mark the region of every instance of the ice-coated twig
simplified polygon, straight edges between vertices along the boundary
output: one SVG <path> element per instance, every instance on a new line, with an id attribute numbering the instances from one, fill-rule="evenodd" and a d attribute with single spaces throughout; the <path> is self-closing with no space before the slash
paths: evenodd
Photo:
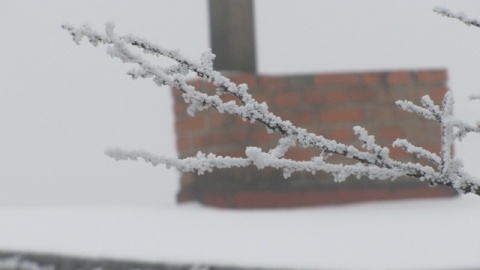
<path id="1" fill-rule="evenodd" d="M 381 159 L 382 160 L 388 160 L 389 158 L 389 149 L 386 147 L 382 147 L 375 143 L 375 138 L 373 135 L 369 135 L 367 131 L 363 127 L 357 126 L 356 126 L 352 129 L 354 130 L 354 134 L 358 136 L 360 141 L 364 142 L 363 143 L 362 147 L 364 148 L 371 153 L 377 156 L 377 158 Z"/>
<path id="2" fill-rule="evenodd" d="M 471 100 L 480 100 L 480 95 L 472 95 L 472 94 L 468 96 L 468 99 Z"/>
<path id="3" fill-rule="evenodd" d="M 295 146 L 296 144 L 295 140 L 291 137 L 282 137 L 275 148 L 270 150 L 269 153 L 271 155 L 274 157 L 279 158 L 283 157 L 285 154 L 289 149 L 291 147 Z"/>
<path id="4" fill-rule="evenodd" d="M 441 117 L 441 111 L 439 106 L 434 104 L 433 100 L 427 95 L 426 95 L 421 98 L 421 102 L 424 107 L 428 110 L 437 121 L 439 121 Z"/>
<path id="5" fill-rule="evenodd" d="M 135 78 L 150 78 L 159 86 L 166 85 L 181 91 L 184 100 L 188 105 L 187 112 L 192 116 L 197 112 L 211 107 L 221 113 L 236 115 L 247 121 L 263 123 L 269 132 L 277 132 L 283 135 L 276 147 L 266 153 L 255 147 L 246 147 L 246 157 L 223 157 L 199 152 L 196 156 L 184 159 L 166 158 L 142 151 L 131 151 L 111 149 L 105 152 L 115 160 L 142 159 L 154 165 L 164 164 L 168 167 L 172 166 L 186 172 L 195 170 L 200 174 L 219 168 L 241 167 L 253 165 L 260 169 L 267 167 L 271 167 L 283 170 L 285 178 L 298 171 L 307 171 L 313 173 L 320 171 L 331 173 L 337 181 L 342 181 L 351 176 L 360 177 L 364 176 L 374 179 L 394 179 L 400 176 L 410 176 L 435 185 L 440 184 L 454 187 L 464 193 L 472 192 L 480 195 L 480 181 L 464 172 L 460 161 L 451 158 L 451 146 L 455 138 L 474 129 L 454 119 L 452 115 L 453 100 L 450 93 L 446 95 L 442 111 L 428 96 L 421 99 L 423 107 L 416 105 L 409 101 L 398 101 L 397 105 L 405 110 L 439 122 L 442 130 L 442 150 L 439 156 L 427 151 L 422 151 L 406 141 L 397 141 L 396 146 L 400 146 L 408 152 L 424 157 L 433 162 L 438 170 L 426 165 L 408 162 L 401 162 L 390 158 L 388 148 L 379 146 L 363 127 L 355 127 L 354 132 L 363 143 L 364 151 L 350 145 L 342 144 L 293 125 L 290 121 L 284 120 L 270 112 L 267 103 L 258 103 L 248 92 L 248 86 L 244 84 L 237 85 L 211 67 L 214 56 L 211 52 L 203 53 L 199 62 L 185 58 L 180 54 L 131 35 L 116 36 L 113 23 L 108 23 L 104 34 L 97 33 L 87 26 L 82 26 L 77 28 L 67 25 L 61 26 L 70 33 L 78 45 L 84 36 L 95 46 L 105 43 L 109 55 L 126 63 L 133 63 L 137 67 L 126 73 Z M 322 149 L 322 155 L 309 161 L 299 161 L 282 158 L 289 148 L 297 144 L 304 148 L 310 147 Z M 187 82 L 186 75 L 190 72 L 212 83 L 217 89 L 217 95 L 209 95 L 199 91 Z M 167 67 L 153 65 L 140 54 L 133 52 L 132 47 L 140 48 L 144 53 L 173 60 L 178 64 Z M 348 165 L 326 163 L 326 157 L 332 154 L 342 155 L 358 162 L 356 164 Z M 235 97 L 238 101 L 224 102 L 218 95 L 229 94 Z M 456 127 L 462 132 L 453 133 Z"/>
<path id="6" fill-rule="evenodd" d="M 452 122 L 453 118 L 453 103 L 454 105 L 453 95 L 450 90 L 444 95 L 443 106 L 443 112 L 442 112 L 439 120 L 441 127 L 441 150 L 440 156 L 441 162 L 440 167 L 441 173 L 450 179 L 454 169 L 453 167 L 451 154 L 454 141 L 454 135 Z"/>
<path id="7" fill-rule="evenodd" d="M 404 139 L 397 139 L 397 140 L 393 142 L 392 146 L 395 147 L 399 147 L 406 151 L 407 152 L 415 155 L 418 157 L 423 157 L 430 161 L 431 162 L 439 166 L 441 162 L 441 161 L 440 157 L 436 154 L 430 152 L 423 148 L 414 145 L 408 141 Z"/>
<path id="8" fill-rule="evenodd" d="M 425 108 L 419 106 L 414 104 L 413 102 L 406 100 L 399 100 L 394 103 L 398 106 L 398 107 L 405 111 L 415 113 L 427 119 L 431 120 L 435 120 L 436 118 L 429 109 Z"/>
<path id="9" fill-rule="evenodd" d="M 463 121 L 457 119 L 453 119 L 455 120 L 452 120 L 452 124 L 457 130 L 454 137 L 460 141 L 469 133 L 480 133 L 480 122 L 477 122 L 475 126 L 469 124 Z"/>
<path id="10" fill-rule="evenodd" d="M 239 158 L 218 156 L 211 153 L 207 155 L 199 151 L 196 156 L 182 159 L 174 158 L 167 158 L 144 151 L 137 151 L 135 150 L 131 151 L 115 148 L 117 149 L 107 149 L 105 153 L 116 160 L 135 160 L 142 159 L 154 166 L 161 164 L 166 165 L 167 168 L 174 167 L 184 172 L 198 172 L 198 174 L 202 174 L 207 171 L 210 172 L 215 168 L 219 169 L 237 167 L 245 167 L 252 164 L 251 160 L 243 158 Z"/>
<path id="11" fill-rule="evenodd" d="M 480 21 L 479 21 L 475 19 L 468 18 L 465 14 L 461 13 L 454 13 L 447 9 L 442 7 L 435 7 L 433 11 L 441 15 L 449 18 L 453 18 L 458 20 L 469 26 L 471 26 L 480 27 Z"/>
<path id="12" fill-rule="evenodd" d="M 394 179 L 404 174 L 399 171 L 367 165 L 359 163 L 352 165 L 334 164 L 326 163 L 323 158 L 314 158 L 309 161 L 299 161 L 275 157 L 268 153 L 262 152 L 261 148 L 253 147 L 247 147 L 246 152 L 247 156 L 259 170 L 268 167 L 272 167 L 278 169 L 283 169 L 285 178 L 288 178 L 293 172 L 300 171 L 306 171 L 314 174 L 317 171 L 321 171 L 333 174 L 335 182 L 342 182 L 348 177 L 352 175 L 358 178 L 365 176 L 371 179 L 385 180 L 390 179 Z"/>

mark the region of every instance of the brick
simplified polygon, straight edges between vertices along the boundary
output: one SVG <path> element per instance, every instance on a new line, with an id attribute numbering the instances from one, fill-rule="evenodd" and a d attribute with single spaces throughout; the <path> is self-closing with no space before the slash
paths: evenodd
<path id="1" fill-rule="evenodd" d="M 259 85 L 262 90 L 279 90 L 286 89 L 287 84 L 284 78 L 282 77 L 267 76 L 263 76 L 259 78 Z"/>
<path id="2" fill-rule="evenodd" d="M 217 207 L 225 207 L 249 209 L 282 208 L 322 205 L 331 205 L 360 202 L 380 200 L 398 200 L 410 198 L 434 198 L 456 196 L 456 191 L 450 188 L 431 188 L 423 185 L 418 187 L 388 188 L 381 188 L 377 187 L 356 189 L 345 187 L 330 189 L 289 190 L 277 191 L 238 191 L 231 194 L 217 195 L 206 195 L 213 197 L 202 200 L 204 204 Z"/>
<path id="3" fill-rule="evenodd" d="M 379 89 L 377 92 L 376 90 L 374 95 L 375 99 L 374 100 L 379 103 L 386 103 L 392 106 L 395 106 L 395 101 L 404 99 L 403 95 L 403 91 L 402 91 L 398 89 L 392 89 L 388 88 L 386 89 Z"/>
<path id="4" fill-rule="evenodd" d="M 321 135 L 325 137 L 329 136 L 328 135 L 328 131 L 331 129 L 324 126 L 326 125 L 322 125 L 317 122 L 315 122 L 313 126 L 312 124 L 312 127 L 308 129 L 308 133 L 309 132 L 313 133 L 317 135 Z"/>
<path id="5" fill-rule="evenodd" d="M 335 155 L 329 156 L 327 160 L 329 163 L 336 164 L 349 164 L 349 165 L 357 163 L 357 161 L 343 156 L 334 154 Z M 359 148 L 360 150 L 360 147 Z"/>
<path id="6" fill-rule="evenodd" d="M 207 140 L 206 135 L 198 135 L 191 138 L 191 149 L 195 152 L 201 149 L 205 149 L 207 146 Z"/>
<path id="7" fill-rule="evenodd" d="M 190 117 L 183 119 L 178 119 L 175 123 L 175 127 L 178 132 L 186 132 L 205 129 L 204 128 L 206 127 L 206 123 L 204 118 L 200 116 L 195 116 L 197 117 Z"/>
<path id="8" fill-rule="evenodd" d="M 216 152 L 217 155 L 220 156 L 238 157 L 244 157 L 246 156 L 245 151 L 245 147 L 241 146 L 238 147 L 241 149 L 223 149 Z"/>
<path id="9" fill-rule="evenodd" d="M 217 132 L 215 133 L 211 133 L 207 135 L 206 135 L 202 138 L 205 143 L 206 152 L 209 147 L 222 146 L 228 145 L 228 135 L 224 132 Z"/>
<path id="10" fill-rule="evenodd" d="M 346 143 L 352 141 L 354 138 L 353 129 L 351 128 L 331 128 L 327 134 L 327 138 L 335 140 L 339 142 Z"/>
<path id="11" fill-rule="evenodd" d="M 246 129 L 251 129 L 255 126 L 260 126 L 264 127 L 263 124 L 260 123 L 256 121 L 252 123 L 250 119 L 243 120 L 240 116 L 236 115 L 233 115 L 234 123 L 234 124 L 238 130 L 239 129 L 243 128 Z M 275 111 L 274 114 L 278 115 Z M 286 111 L 288 111 L 287 109 Z M 233 126 L 233 123 L 232 124 Z"/>
<path id="12" fill-rule="evenodd" d="M 335 123 L 348 122 L 360 122 L 364 120 L 365 118 L 364 111 L 365 110 L 356 108 L 357 109 L 345 109 L 342 108 L 338 109 L 333 109 L 326 111 L 324 111 L 319 114 L 319 118 L 321 122 Z"/>
<path id="13" fill-rule="evenodd" d="M 226 192 L 221 193 L 215 192 L 209 192 L 201 195 L 201 198 L 199 198 L 202 204 L 216 207 L 225 208 L 231 208 L 235 207 L 234 197 Z"/>
<path id="14" fill-rule="evenodd" d="M 440 133 L 441 133 L 439 124 L 431 120 L 426 120 L 418 115 L 415 124 L 416 125 L 409 125 L 405 126 L 404 130 L 405 138 L 409 140 L 412 143 L 417 145 L 426 144 L 440 144 Z"/>
<path id="15" fill-rule="evenodd" d="M 220 146 L 235 145 L 238 143 L 246 142 L 248 137 L 247 131 L 244 129 L 240 129 L 236 130 L 232 130 L 220 132 L 212 133 L 205 135 L 205 147 L 213 147 Z"/>
<path id="16" fill-rule="evenodd" d="M 217 87 L 211 83 L 209 82 L 205 82 L 201 88 L 197 88 L 198 91 L 211 95 L 215 95 Z"/>
<path id="17" fill-rule="evenodd" d="M 194 185 L 195 175 L 192 173 L 183 173 L 180 179 L 180 183 L 182 187 L 182 190 L 185 187 L 192 187 Z"/>
<path id="18" fill-rule="evenodd" d="M 382 77 L 380 73 L 366 73 L 361 75 L 361 81 L 367 86 L 372 86 L 376 85 L 380 83 L 382 79 Z"/>
<path id="19" fill-rule="evenodd" d="M 375 96 L 376 91 L 366 88 L 356 88 L 358 89 L 353 89 L 349 91 L 349 100 L 355 103 L 366 103 L 370 102 L 375 101 L 376 97 Z"/>
<path id="20" fill-rule="evenodd" d="M 224 127 L 231 122 L 233 116 L 228 114 L 223 113 L 223 114 L 216 112 L 215 112 L 208 116 L 209 126 L 209 128 L 215 128 Z"/>
<path id="21" fill-rule="evenodd" d="M 389 156 L 394 159 L 403 160 L 401 159 L 405 160 L 410 158 L 411 160 L 412 156 L 412 155 L 406 152 L 401 148 L 393 147 L 389 147 L 390 153 L 389 151 Z"/>
<path id="22" fill-rule="evenodd" d="M 188 84 L 192 86 L 196 89 L 199 90 L 205 88 L 206 83 L 205 82 L 204 80 L 200 79 L 194 79 L 196 80 L 191 80 L 187 82 Z M 180 92 L 179 90 L 178 92 Z"/>
<path id="23" fill-rule="evenodd" d="M 324 93 L 321 93 L 323 92 L 316 90 L 318 91 L 308 91 L 304 92 L 304 96 L 303 103 L 309 105 L 316 105 L 320 104 L 325 100 Z"/>
<path id="24" fill-rule="evenodd" d="M 184 203 L 193 201 L 197 200 L 197 198 L 194 190 L 190 188 L 184 188 L 182 185 L 182 189 L 177 193 L 176 199 L 177 203 Z"/>
<path id="25" fill-rule="evenodd" d="M 379 136 L 377 137 L 384 141 L 390 143 L 399 138 L 400 138 L 404 137 L 404 133 L 402 128 L 393 126 L 394 127 L 382 127 L 380 130 L 380 134 L 376 135 Z"/>
<path id="26" fill-rule="evenodd" d="M 325 97 L 326 102 L 330 104 L 339 103 L 345 103 L 349 98 L 348 92 L 342 89 L 338 89 L 336 90 L 330 91 L 326 93 L 326 99 Z"/>
<path id="27" fill-rule="evenodd" d="M 368 121 L 375 122 L 382 124 L 389 123 L 397 123 L 401 122 L 402 123 L 406 121 L 412 121 L 417 122 L 423 118 L 413 113 L 408 112 L 404 111 L 396 106 L 393 102 L 392 105 L 376 106 L 368 109 Z"/>
<path id="28" fill-rule="evenodd" d="M 430 144 L 420 145 L 420 147 L 421 147 L 432 153 L 439 154 L 441 151 L 441 144 L 439 143 L 437 144 Z"/>
<path id="29" fill-rule="evenodd" d="M 230 94 L 224 94 L 219 97 L 221 98 L 223 102 L 235 101 L 238 105 L 239 101 L 235 96 L 234 96 Z"/>
<path id="30" fill-rule="evenodd" d="M 187 111 L 187 104 L 184 103 L 186 102 L 181 101 L 177 101 L 173 106 L 173 111 L 174 109 L 175 113 L 182 113 Z"/>
<path id="31" fill-rule="evenodd" d="M 428 90 L 426 88 L 422 87 L 407 87 L 407 88 L 403 90 L 404 94 L 403 100 L 408 100 L 413 102 L 420 105 L 421 97 L 428 94 Z"/>
<path id="32" fill-rule="evenodd" d="M 271 98 L 272 97 L 265 92 L 267 91 L 265 91 L 261 90 L 263 91 L 257 92 L 254 94 L 250 93 L 253 97 L 258 103 L 266 102 L 268 106 L 271 106 L 270 102 Z"/>
<path id="33" fill-rule="evenodd" d="M 313 113 L 309 112 L 293 112 L 290 118 L 288 119 L 294 124 L 308 124 L 313 123 L 314 116 Z"/>
<path id="34" fill-rule="evenodd" d="M 298 104 L 299 98 L 297 93 L 293 91 L 289 92 L 282 92 L 278 93 L 275 97 L 274 104 L 277 106 L 281 106 L 283 107 L 288 106 L 286 107 L 297 106 Z"/>
<path id="35" fill-rule="evenodd" d="M 397 71 L 395 72 L 390 72 L 386 74 L 386 80 L 388 84 L 392 85 L 396 85 L 407 84 L 411 82 L 411 77 L 409 73 L 410 72 L 402 71 Z"/>
<path id="36" fill-rule="evenodd" d="M 257 78 L 255 74 L 235 75 L 230 79 L 237 83 L 255 84 L 257 86 L 255 96 L 260 102 L 265 99 L 273 112 L 296 125 L 302 126 L 313 132 L 318 131 L 327 138 L 346 144 L 360 145 L 351 127 L 358 124 L 366 127 L 377 139 L 379 144 L 389 146 L 397 137 L 406 138 L 416 145 L 422 146 L 435 152 L 439 152 L 439 126 L 433 121 L 427 121 L 417 115 L 405 112 L 397 108 L 393 102 L 399 99 L 410 99 L 418 104 L 421 95 L 430 94 L 434 100 L 441 100 L 446 89 L 440 79 L 446 79 L 446 73 L 437 71 L 410 72 L 406 71 L 332 74 L 289 76 L 262 76 Z M 245 145 L 256 145 L 266 151 L 275 146 L 281 136 L 277 134 L 268 134 L 263 125 L 244 122 L 238 117 L 220 114 L 213 110 L 199 112 L 196 118 L 186 118 L 181 93 L 177 91 L 173 93 L 176 103 L 173 109 L 176 113 L 177 147 L 180 156 L 190 156 L 200 150 L 228 156 L 245 156 Z M 206 204 L 227 207 L 273 207 L 284 205 L 318 204 L 318 194 L 307 199 L 305 194 L 285 199 L 281 192 L 296 192 L 301 188 L 315 188 L 318 183 L 316 179 L 295 175 L 303 183 L 281 186 L 262 186 L 266 189 L 275 189 L 267 197 L 259 196 L 257 201 L 242 201 L 248 196 L 249 192 L 236 185 L 237 190 L 248 194 L 242 198 L 238 198 L 230 185 L 222 185 L 222 179 L 212 179 L 213 186 L 209 186 L 197 176 L 191 181 L 182 181 L 182 196 L 181 201 L 198 200 Z M 287 152 L 287 156 L 299 160 L 308 160 L 320 150 L 296 147 Z M 391 156 L 402 161 L 426 162 L 422 159 L 418 159 L 398 148 L 391 148 Z M 385 184 L 386 198 L 393 195 L 389 193 L 399 189 L 403 184 Z M 240 174 L 227 169 L 221 178 L 246 177 L 246 173 Z M 335 155 L 328 160 L 333 162 L 340 161 L 346 164 L 352 164 L 356 161 Z M 327 190 L 324 198 L 337 199 L 343 192 L 337 193 L 333 190 Z M 261 173 L 249 173 L 248 177 L 252 177 L 251 181 L 264 177 Z M 208 82 L 199 80 L 198 84 L 203 86 L 203 89 L 212 88 Z M 382 192 L 375 190 L 369 196 Z M 196 193 L 188 193 L 189 188 Z M 331 188 L 339 186 L 332 183 Z M 365 192 L 372 189 L 364 187 Z M 347 181 L 344 186 L 351 186 Z M 331 176 L 324 180 L 330 181 Z M 297 201 L 305 198 L 304 202 Z"/>
<path id="37" fill-rule="evenodd" d="M 309 75 L 296 75 L 294 76 L 290 76 L 286 77 L 286 80 L 288 84 L 288 88 L 291 89 L 300 89 L 302 90 L 307 89 L 311 89 L 313 85 L 313 77 L 315 76 Z"/>
<path id="38" fill-rule="evenodd" d="M 356 85 L 360 82 L 358 74 L 319 74 L 314 77 L 314 82 L 316 86 L 327 86 L 334 85 L 347 86 Z"/>
<path id="39" fill-rule="evenodd" d="M 232 116 L 235 120 L 234 119 L 235 125 L 236 125 L 240 127 L 249 128 L 251 125 L 250 120 L 246 119 L 248 120 L 244 120 L 239 116 L 235 116 L 237 115 L 233 116 Z"/>
<path id="40" fill-rule="evenodd" d="M 368 114 L 369 112 L 368 118 L 376 121 L 383 122 L 393 122 L 395 119 L 395 110 L 401 110 L 393 107 L 380 106 L 376 106 L 368 109 Z"/>
<path id="41" fill-rule="evenodd" d="M 295 113 L 293 110 L 289 109 L 276 109 L 274 113 L 275 115 L 280 117 L 283 120 L 291 120 L 292 118 L 292 114 L 296 114 Z"/>
<path id="42" fill-rule="evenodd" d="M 447 74 L 446 70 L 437 70 L 433 71 L 419 71 L 416 73 L 417 77 L 417 81 L 420 83 L 445 83 L 447 80 Z"/>
<path id="43" fill-rule="evenodd" d="M 255 89 L 257 86 L 257 75 L 253 74 L 242 74 L 242 75 L 230 77 L 231 81 L 238 85 L 243 84 L 243 83 L 247 84 L 249 89 Z"/>
<path id="44" fill-rule="evenodd" d="M 183 152 L 189 149 L 189 139 L 185 137 L 181 137 L 177 136 L 176 144 L 178 153 L 179 152 Z"/>
<path id="45" fill-rule="evenodd" d="M 179 97 L 181 97 L 182 93 L 182 92 L 177 89 L 173 88 L 170 88 L 171 93 L 175 99 Z"/>
<path id="46" fill-rule="evenodd" d="M 405 111 L 395 106 L 394 109 L 396 109 L 394 112 L 394 116 L 397 120 L 395 121 L 402 122 L 402 124 L 407 124 L 415 126 L 416 125 L 421 126 L 416 128 L 420 129 L 424 129 L 429 128 L 425 125 L 432 124 L 436 124 L 434 121 L 425 119 L 425 118 L 415 113 Z"/>
<path id="47" fill-rule="evenodd" d="M 261 144 L 262 143 L 271 142 L 275 142 L 273 134 L 269 134 L 264 128 L 263 130 L 259 130 L 254 132 L 251 134 L 251 138 L 252 142 Z"/>
<path id="48" fill-rule="evenodd" d="M 309 160 L 312 158 L 312 154 L 310 150 L 308 149 L 296 148 L 292 148 L 294 149 L 289 149 L 289 151 L 285 154 L 285 158 L 292 159 L 292 160 L 305 161 Z"/>
<path id="49" fill-rule="evenodd" d="M 248 131 L 245 129 L 234 129 L 236 130 L 232 130 L 226 135 L 228 135 L 227 140 L 230 145 L 233 142 L 246 142 L 246 141 L 248 138 Z"/>
<path id="50" fill-rule="evenodd" d="M 443 87 L 437 87 L 430 89 L 430 90 L 428 94 L 432 100 L 437 104 L 435 105 L 441 105 L 443 101 L 445 94 L 448 90 L 447 88 Z"/>

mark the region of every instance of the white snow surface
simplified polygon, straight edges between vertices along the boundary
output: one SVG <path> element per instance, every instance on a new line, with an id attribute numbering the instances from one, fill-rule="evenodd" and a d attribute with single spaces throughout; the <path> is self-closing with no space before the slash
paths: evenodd
<path id="1" fill-rule="evenodd" d="M 367 203 L 350 205 L 282 210 L 228 210 L 200 207 L 194 204 L 177 207 L 150 208 L 139 206 L 68 207 L 44 208 L 0 208 L 0 250 L 47 252 L 81 256 L 143 260 L 143 261 L 248 266 L 336 269 L 454 269 L 480 267 L 480 222 L 478 197 L 462 195 L 456 198 Z"/>

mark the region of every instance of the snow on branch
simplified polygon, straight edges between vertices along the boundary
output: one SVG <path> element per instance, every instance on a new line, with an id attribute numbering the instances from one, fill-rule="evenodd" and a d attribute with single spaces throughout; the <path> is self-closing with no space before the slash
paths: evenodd
<path id="1" fill-rule="evenodd" d="M 171 158 L 167 158 L 144 151 L 139 151 L 135 150 L 129 151 L 116 148 L 117 149 L 107 149 L 104 153 L 116 160 L 134 160 L 143 159 L 145 162 L 150 163 L 154 166 L 161 164 L 165 165 L 167 168 L 174 167 L 184 172 L 190 172 L 197 171 L 199 175 L 207 171 L 212 172 L 213 168 L 223 169 L 221 168 L 244 167 L 252 164 L 252 160 L 241 158 L 225 157 L 212 154 L 207 155 L 199 151 L 196 156 L 183 159 Z"/>
<path id="2" fill-rule="evenodd" d="M 468 18 L 464 13 L 454 13 L 447 9 L 442 7 L 436 7 L 433 11 L 441 15 L 449 18 L 453 18 L 459 20 L 465 24 L 469 26 L 471 26 L 480 27 L 480 21 L 479 21 L 475 19 Z"/>
<path id="3" fill-rule="evenodd" d="M 427 96 L 422 98 L 420 106 L 408 101 L 398 101 L 397 105 L 403 109 L 440 123 L 442 135 L 442 149 L 439 155 L 413 145 L 405 140 L 398 140 L 392 144 L 418 156 L 425 158 L 432 166 L 394 160 L 389 156 L 389 149 L 376 144 L 374 137 L 361 127 L 354 127 L 353 131 L 362 143 L 362 149 L 339 143 L 296 126 L 289 121 L 283 119 L 270 112 L 267 104 L 257 102 L 248 91 L 248 85 L 234 83 L 213 68 L 214 55 L 209 51 L 205 52 L 198 61 L 188 59 L 176 51 L 169 50 L 132 35 L 118 36 L 114 31 L 114 23 L 107 23 L 104 35 L 95 31 L 86 25 L 77 28 L 69 25 L 62 26 L 72 36 L 75 43 L 79 44 L 84 37 L 95 46 L 103 43 L 107 48 L 107 52 L 111 57 L 120 59 L 123 63 L 133 63 L 137 67 L 127 72 L 132 78 L 150 78 L 159 86 L 169 86 L 182 92 L 183 99 L 188 104 L 187 111 L 189 115 L 194 116 L 195 112 L 211 108 L 223 113 L 235 115 L 245 120 L 262 123 L 269 132 L 277 132 L 283 136 L 276 147 L 265 153 L 259 148 L 251 146 L 245 149 L 245 157 L 226 157 L 198 152 L 196 156 L 182 159 L 161 157 L 144 151 L 131 151 L 116 149 L 107 149 L 106 154 L 117 160 L 133 160 L 142 159 L 154 165 L 162 164 L 168 167 L 174 167 L 184 172 L 195 171 L 199 173 L 210 172 L 214 169 L 251 166 L 255 166 L 259 169 L 270 167 L 283 170 L 285 178 L 295 172 L 304 171 L 314 173 L 320 171 L 331 173 L 337 181 L 342 181 L 351 176 L 382 180 L 394 179 L 400 176 L 410 176 L 434 185 L 442 185 L 451 186 L 464 193 L 471 192 L 480 195 L 480 181 L 463 171 L 462 163 L 450 155 L 454 140 L 463 138 L 467 133 L 479 131 L 479 125 L 471 126 L 453 118 L 453 98 L 450 92 L 446 94 L 442 109 Z M 284 158 L 290 147 L 297 145 L 304 148 L 317 148 L 322 150 L 322 154 L 307 161 L 300 161 Z M 198 90 L 187 82 L 186 75 L 191 73 L 210 82 L 218 89 L 216 95 L 209 95 Z M 141 49 L 144 54 L 167 58 L 176 61 L 175 65 L 164 67 L 154 65 L 140 54 L 134 52 L 133 48 Z M 341 155 L 357 162 L 351 165 L 327 163 L 327 157 L 332 154 Z M 219 97 L 224 94 L 233 95 L 238 101 L 225 102 Z"/>
<path id="4" fill-rule="evenodd" d="M 392 146 L 401 148 L 405 151 L 412 154 L 416 155 L 418 157 L 423 157 L 427 159 L 431 162 L 435 164 L 440 165 L 441 161 L 440 157 L 436 154 L 428 151 L 420 147 L 414 145 L 407 140 L 403 139 L 397 139 L 397 140 L 393 142 Z"/>
<path id="5" fill-rule="evenodd" d="M 405 111 L 415 113 L 425 118 L 430 120 L 434 120 L 438 117 L 432 113 L 432 111 L 427 108 L 424 108 L 414 104 L 413 102 L 406 100 L 403 101 L 399 100 L 394 103 L 400 108 Z"/>

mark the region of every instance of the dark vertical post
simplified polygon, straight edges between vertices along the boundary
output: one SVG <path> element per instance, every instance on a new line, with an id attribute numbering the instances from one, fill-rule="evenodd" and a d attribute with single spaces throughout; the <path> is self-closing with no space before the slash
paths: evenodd
<path id="1" fill-rule="evenodd" d="M 209 0 L 210 26 L 210 36 L 212 51 L 216 56 L 214 63 L 214 68 L 218 70 L 227 71 L 239 71 L 251 73 L 256 73 L 256 60 L 254 30 L 254 21 L 253 0 Z"/>

